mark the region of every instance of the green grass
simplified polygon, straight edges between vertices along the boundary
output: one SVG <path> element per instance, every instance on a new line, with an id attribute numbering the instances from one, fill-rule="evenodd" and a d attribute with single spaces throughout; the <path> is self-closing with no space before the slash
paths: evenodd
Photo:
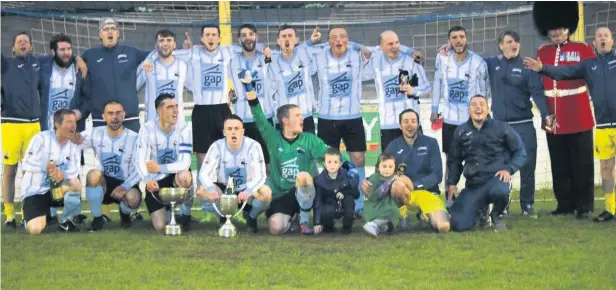
<path id="1" fill-rule="evenodd" d="M 429 229 L 417 228 L 412 232 L 372 238 L 362 233 L 361 222 L 357 222 L 352 235 L 344 236 L 337 234 L 307 237 L 296 235 L 273 237 L 266 233 L 264 220 L 260 220 L 260 234 L 255 237 L 244 235 L 241 225 L 239 238 L 225 240 L 215 236 L 215 225 L 193 225 L 193 230 L 180 237 L 166 237 L 153 231 L 148 220 L 136 224 L 129 230 L 120 229 L 118 215 L 112 215 L 114 221 L 101 232 L 65 234 L 56 231 L 55 227 L 48 229 L 40 236 L 30 236 L 22 229 L 2 232 L 2 289 L 278 289 L 301 288 L 331 289 L 613 289 L 616 285 L 616 223 L 598 224 L 569 217 L 550 217 L 545 214 L 555 206 L 554 202 L 540 202 L 535 205 L 541 215 L 537 221 L 519 217 L 519 203 L 511 204 L 512 214 L 507 220 L 510 231 L 496 233 L 486 229 L 464 233 L 433 234 Z M 603 202 L 596 201 L 596 214 L 602 210 Z M 544 191 L 537 194 L 548 196 Z M 197 219 L 202 214 L 195 212 Z"/>

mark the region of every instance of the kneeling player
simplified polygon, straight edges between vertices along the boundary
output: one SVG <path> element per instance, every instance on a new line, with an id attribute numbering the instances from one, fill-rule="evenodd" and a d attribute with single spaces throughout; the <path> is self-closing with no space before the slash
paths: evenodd
<path id="1" fill-rule="evenodd" d="M 120 204 L 121 225 L 126 228 L 132 224 L 131 215 L 140 205 L 142 195 L 138 185 L 140 177 L 135 167 L 138 134 L 123 126 L 125 113 L 122 105 L 116 101 L 109 101 L 104 108 L 103 117 L 107 126 L 93 128 L 82 133 L 83 143 L 83 148 L 92 148 L 95 152 L 100 168 L 89 170 L 86 180 L 86 195 L 93 217 L 94 217 L 89 231 L 97 231 L 103 228 L 105 221 L 102 211 L 102 204 L 109 204 L 116 203 Z"/>
<path id="2" fill-rule="evenodd" d="M 229 181 L 229 177 L 233 178 L 233 184 L 234 194 L 238 195 L 238 203 L 246 201 L 252 206 L 252 210 L 245 209 L 244 216 L 248 222 L 248 233 L 256 233 L 256 219 L 260 209 L 267 207 L 271 200 L 271 189 L 265 184 L 266 174 L 263 152 L 260 143 L 244 135 L 243 123 L 240 117 L 233 115 L 224 120 L 223 130 L 224 138 L 217 141 L 209 148 L 199 173 L 200 185 L 196 192 L 199 198 L 215 202 L 219 199 Z"/>
<path id="3" fill-rule="evenodd" d="M 152 219 L 153 225 L 157 231 L 163 231 L 166 224 L 167 218 L 165 209 L 170 210 L 170 207 L 160 203 L 160 190 L 164 188 L 178 187 L 191 190 L 189 194 L 192 198 L 192 176 L 190 169 L 192 149 L 192 131 L 190 126 L 182 122 L 178 122 L 178 105 L 173 95 L 162 93 L 155 99 L 155 106 L 160 119 L 147 122 L 144 127 L 140 130 L 137 153 L 137 169 L 142 179 L 146 181 L 146 191 L 145 202 Z M 181 205 L 177 219 L 185 231 L 189 230 L 191 216 L 190 211 L 190 206 L 186 206 L 187 202 Z"/>
<path id="4" fill-rule="evenodd" d="M 325 169 L 316 178 L 315 182 L 316 194 L 314 204 L 314 214 L 313 218 L 314 229 L 314 233 L 318 235 L 321 231 L 328 232 L 332 232 L 334 228 L 335 219 L 342 217 L 343 229 L 343 234 L 350 234 L 352 230 L 355 210 L 355 200 L 360 197 L 357 188 L 359 181 L 358 175 L 347 176 L 347 172 L 341 168 L 342 165 L 341 154 L 339 150 L 335 148 L 330 148 L 325 152 L 324 161 L 324 165 Z"/>
<path id="5" fill-rule="evenodd" d="M 70 141 L 74 136 L 76 129 L 76 117 L 73 111 L 66 109 L 60 109 L 54 113 L 54 129 L 39 133 L 33 138 L 29 145 L 22 163 L 24 174 L 21 187 L 24 217 L 23 218 L 26 223 L 26 230 L 32 234 L 40 234 L 46 226 L 46 220 L 50 212 L 50 207 L 64 207 L 64 211 L 62 221 L 59 225 L 60 230 L 69 232 L 78 230 L 70 219 L 80 213 L 81 207 L 80 192 L 81 184 L 78 178 L 79 174 L 80 148 Z M 62 182 L 61 189 L 65 197 L 57 203 L 53 202 L 51 192 L 51 183 Z"/>

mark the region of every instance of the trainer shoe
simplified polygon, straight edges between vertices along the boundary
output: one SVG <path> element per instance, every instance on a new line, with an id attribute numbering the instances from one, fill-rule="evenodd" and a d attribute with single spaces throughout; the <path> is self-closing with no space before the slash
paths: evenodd
<path id="1" fill-rule="evenodd" d="M 74 216 L 72 220 L 72 223 L 75 224 L 81 224 L 85 222 L 86 219 L 87 221 L 87 216 L 86 216 L 82 214 L 77 214 L 79 215 Z"/>
<path id="2" fill-rule="evenodd" d="M 237 223 L 245 225 L 247 221 L 246 220 L 243 214 L 242 215 L 238 215 L 234 218 L 233 218 Z"/>
<path id="3" fill-rule="evenodd" d="M 503 231 L 507 230 L 507 228 L 505 224 L 504 219 L 502 215 L 491 215 L 492 226 L 495 232 L 496 231 Z"/>
<path id="4" fill-rule="evenodd" d="M 256 234 L 258 230 L 257 225 L 257 219 L 254 219 L 248 215 L 245 217 L 246 219 L 247 232 L 250 234 Z"/>
<path id="5" fill-rule="evenodd" d="M 530 207 L 526 209 L 528 210 L 522 210 L 522 215 L 523 217 L 527 217 L 531 219 L 537 219 L 538 217 L 538 215 L 534 213 L 534 211 L 532 207 Z"/>
<path id="6" fill-rule="evenodd" d="M 78 230 L 78 228 L 77 228 L 72 220 L 68 220 L 64 222 L 59 224 L 58 226 L 60 231 L 67 232 L 77 232 Z"/>
<path id="7" fill-rule="evenodd" d="M 138 212 L 135 212 L 131 214 L 130 217 L 132 221 L 142 221 L 144 219 L 142 215 Z"/>
<path id="8" fill-rule="evenodd" d="M 15 230 L 17 226 L 16 227 L 16 223 L 15 219 L 11 219 L 13 220 L 8 220 L 5 222 L 5 226 L 7 229 L 11 229 Z"/>
<path id="9" fill-rule="evenodd" d="M 489 212 L 485 212 L 482 208 L 478 211 L 480 212 L 479 217 L 479 228 L 488 228 L 492 226 L 493 221 L 490 215 L 489 216 Z"/>
<path id="10" fill-rule="evenodd" d="M 576 218 L 580 220 L 586 220 L 590 219 L 590 212 L 586 211 L 580 211 L 576 213 Z"/>
<path id="11" fill-rule="evenodd" d="M 91 224 L 90 228 L 88 229 L 90 233 L 91 232 L 95 232 L 103 229 L 103 227 L 106 222 L 103 216 L 98 216 L 100 217 L 94 217 Z"/>
<path id="12" fill-rule="evenodd" d="M 365 231 L 369 234 L 375 237 L 377 237 L 379 233 L 379 227 L 373 222 L 367 222 L 363 227 L 364 231 Z"/>
<path id="13" fill-rule="evenodd" d="M 200 220 L 200 223 L 210 223 L 215 221 L 218 220 L 220 221 L 219 217 L 213 213 L 209 213 L 209 212 L 205 214 L 204 215 Z M 223 222 L 225 221 L 223 217 Z"/>
<path id="14" fill-rule="evenodd" d="M 176 218 L 177 222 L 181 227 L 184 232 L 188 232 L 190 230 L 191 216 L 189 215 L 178 215 Z"/>
<path id="15" fill-rule="evenodd" d="M 312 235 L 313 233 L 313 231 L 311 227 L 307 224 L 301 224 L 300 226 L 301 230 L 301 234 L 304 235 Z"/>
<path id="16" fill-rule="evenodd" d="M 112 223 L 112 219 L 108 216 L 104 214 L 103 213 L 102 218 L 103 218 L 105 223 Z"/>
<path id="17" fill-rule="evenodd" d="M 124 228 L 128 228 L 132 225 L 133 219 L 132 220 L 133 215 L 124 213 L 120 210 L 120 212 L 119 210 L 121 226 Z"/>
<path id="18" fill-rule="evenodd" d="M 594 218 L 593 219 L 594 222 L 606 222 L 610 221 L 614 219 L 614 215 L 611 213 L 607 211 L 603 211 L 600 215 Z"/>

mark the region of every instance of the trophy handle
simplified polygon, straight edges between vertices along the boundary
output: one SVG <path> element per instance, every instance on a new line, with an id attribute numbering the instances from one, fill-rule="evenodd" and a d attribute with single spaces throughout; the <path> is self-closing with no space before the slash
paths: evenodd
<path id="1" fill-rule="evenodd" d="M 238 215 L 243 212 L 243 210 L 247 203 L 247 201 L 246 199 L 243 203 L 243 204 L 238 212 L 234 215 L 231 217 L 236 217 Z"/>
<path id="2" fill-rule="evenodd" d="M 234 215 L 231 217 L 236 217 L 238 215 L 243 212 L 243 210 L 247 204 L 247 201 L 248 200 L 244 201 L 239 211 Z M 216 203 L 212 203 L 213 206 L 215 210 L 220 217 L 224 217 L 226 218 L 227 216 L 222 214 L 218 208 L 217 209 Z"/>
<path id="3" fill-rule="evenodd" d="M 217 207 L 216 202 L 211 203 L 213 206 L 217 214 L 221 217 L 225 217 L 227 216 L 223 215 Z"/>

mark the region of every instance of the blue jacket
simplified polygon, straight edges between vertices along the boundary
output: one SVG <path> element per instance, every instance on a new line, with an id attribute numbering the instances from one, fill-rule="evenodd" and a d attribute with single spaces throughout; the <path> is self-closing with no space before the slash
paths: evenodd
<path id="1" fill-rule="evenodd" d="M 501 121 L 493 119 L 489 115 L 480 130 L 474 127 L 471 119 L 457 127 L 454 133 L 451 146 L 447 158 L 447 166 L 449 173 L 447 178 L 446 185 L 457 185 L 459 181 L 461 174 L 464 174 L 466 181 L 466 187 L 471 188 L 480 186 L 491 179 L 498 171 L 507 170 L 512 174 L 518 171 L 526 162 L 527 156 L 524 145 L 519 135 L 507 124 Z"/>
<path id="2" fill-rule="evenodd" d="M 515 122 L 533 120 L 531 97 L 540 111 L 542 119 L 545 119 L 550 113 L 547 100 L 544 94 L 544 89 L 541 78 L 538 73 L 526 68 L 519 56 L 511 59 L 507 59 L 502 55 L 485 59 L 488 69 L 492 101 L 491 108 L 494 119 L 509 122 Z"/>
<path id="3" fill-rule="evenodd" d="M 77 80 L 74 89 L 73 97 L 69 106 L 70 109 L 78 109 L 82 114 L 82 119 L 78 122 L 78 126 L 77 130 L 80 132 L 85 130 L 85 121 L 88 116 L 89 112 L 84 100 L 87 99 L 87 82 L 82 77 L 81 72 L 77 72 L 76 77 Z M 51 79 L 54 63 L 53 61 L 49 61 L 42 64 L 39 72 L 40 78 L 39 86 L 41 107 L 40 105 L 41 114 L 46 116 L 49 106 L 49 94 L 51 83 Z M 49 130 L 51 126 L 48 123 L 48 118 L 42 116 L 40 120 L 41 127 L 41 131 Z"/>
<path id="4" fill-rule="evenodd" d="M 406 164 L 406 168 L 404 174 L 411 179 L 416 189 L 424 189 L 436 193 L 440 193 L 439 186 L 443 178 L 443 172 L 441 154 L 437 140 L 431 137 L 419 134 L 413 145 L 407 144 L 403 137 L 398 137 L 389 144 L 385 151 L 396 157 L 396 166 L 399 166 L 401 162 Z"/>
<path id="5" fill-rule="evenodd" d="M 569 66 L 560 66 L 556 67 L 552 66 L 544 65 L 540 73 L 557 80 L 584 79 L 586 83 L 593 101 L 595 119 L 597 129 L 616 127 L 616 49 L 612 49 L 610 52 L 604 55 L 599 55 L 594 58 L 585 59 L 575 65 Z"/>
<path id="6" fill-rule="evenodd" d="M 15 57 L 11 58 L 1 55 L 1 72 L 2 76 L 1 95 L 1 121 L 4 123 L 15 123 L 38 122 L 41 114 L 40 109 L 39 84 L 40 77 L 39 72 L 42 63 L 49 62 L 53 59 L 48 55 L 35 57 L 31 55 L 24 57 Z"/>
<path id="7" fill-rule="evenodd" d="M 102 121 L 102 114 L 104 110 L 104 105 L 111 100 L 117 100 L 122 104 L 126 113 L 125 120 L 139 119 L 139 103 L 136 86 L 137 68 L 146 58 L 151 51 L 143 51 L 131 46 L 118 44 L 110 49 L 101 45 L 89 49 L 84 52 L 82 56 L 88 67 L 88 78 L 90 94 L 85 101 L 91 110 L 93 121 Z"/>

